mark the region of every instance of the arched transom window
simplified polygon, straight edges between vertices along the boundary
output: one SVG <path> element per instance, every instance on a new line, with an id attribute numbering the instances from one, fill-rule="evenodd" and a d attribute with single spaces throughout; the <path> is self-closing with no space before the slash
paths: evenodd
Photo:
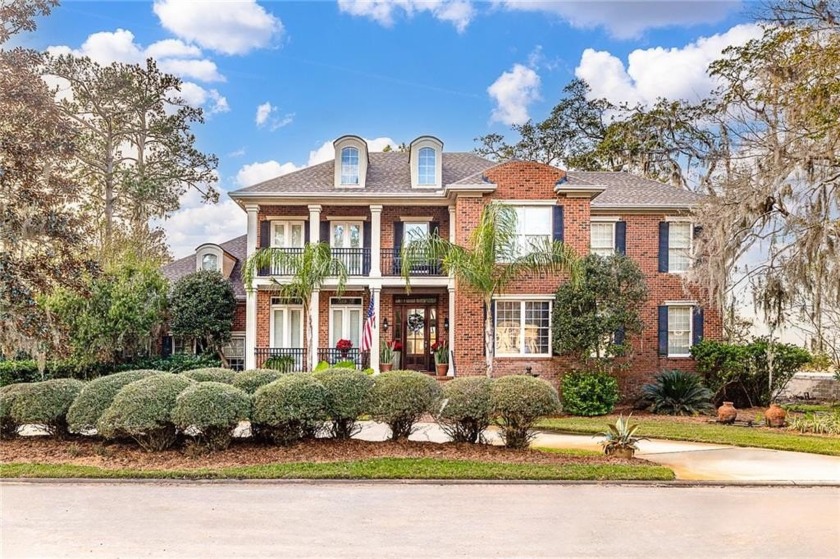
<path id="1" fill-rule="evenodd" d="M 201 264 L 202 270 L 209 271 L 219 271 L 218 258 L 216 254 L 209 253 L 203 255 Z"/>
<path id="2" fill-rule="evenodd" d="M 422 147 L 418 153 L 418 185 L 427 186 L 431 186 L 437 184 L 436 175 L 436 152 L 433 148 L 427 147 Z"/>

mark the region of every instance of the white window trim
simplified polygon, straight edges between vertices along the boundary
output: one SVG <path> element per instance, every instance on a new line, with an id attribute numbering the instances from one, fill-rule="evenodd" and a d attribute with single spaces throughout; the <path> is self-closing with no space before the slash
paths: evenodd
<path id="1" fill-rule="evenodd" d="M 359 188 L 363 187 L 362 180 L 362 167 L 361 160 L 363 156 L 363 150 L 354 145 L 348 145 L 346 146 L 342 146 L 339 152 L 338 162 L 339 170 L 339 186 L 342 188 Z M 355 149 L 357 158 L 356 169 L 356 183 L 351 182 L 347 183 L 343 181 L 344 175 L 343 153 L 349 149 Z"/>
<path id="2" fill-rule="evenodd" d="M 427 236 L 431 234 L 431 222 L 429 221 L 421 220 L 422 218 L 409 221 L 403 221 L 403 233 L 402 242 L 404 246 L 410 240 L 407 234 L 407 230 L 410 226 L 415 225 L 421 225 L 426 226 Z"/>
<path id="3" fill-rule="evenodd" d="M 612 245 L 611 243 L 612 254 L 617 254 L 616 239 L 616 225 L 617 221 L 607 220 L 595 220 L 591 220 L 600 224 L 607 224 L 611 225 L 611 233 Z M 589 250 L 590 254 L 594 254 L 593 250 L 592 241 L 592 231 L 590 226 L 590 237 Z"/>
<path id="4" fill-rule="evenodd" d="M 285 309 L 284 319 L 286 323 L 285 327 L 289 325 L 289 310 L 300 310 L 301 314 L 301 322 L 300 333 L 301 345 L 305 346 L 306 340 L 304 335 L 306 318 L 304 311 L 303 305 L 286 304 L 270 305 L 270 332 L 269 347 L 273 349 L 295 349 L 290 347 L 279 347 L 274 346 L 275 334 L 275 310 Z M 287 339 L 291 340 L 291 330 L 286 327 L 287 335 Z"/>
<path id="5" fill-rule="evenodd" d="M 668 274 L 683 275 L 688 273 L 691 269 L 691 260 L 694 250 L 694 233 L 693 235 L 694 227 L 691 218 L 681 218 L 675 217 L 670 219 L 666 218 L 666 221 L 674 223 L 684 224 L 688 224 L 689 228 L 689 232 L 688 236 L 689 242 L 688 252 L 689 262 L 689 267 L 685 270 L 671 270 L 671 263 L 670 254 L 671 248 L 671 237 L 669 229 L 668 242 L 669 259 L 668 262 Z"/>
<path id="6" fill-rule="evenodd" d="M 518 206 L 553 206 L 557 205 L 557 200 L 525 200 L 505 199 L 503 200 L 498 200 L 493 202 L 503 205 Z"/>
<path id="7" fill-rule="evenodd" d="M 510 358 L 538 358 L 551 357 L 551 340 L 553 305 L 553 299 L 544 295 L 512 295 L 493 297 L 492 304 L 494 305 L 493 312 L 493 333 L 494 355 L 497 357 Z M 524 325 L 525 313 L 524 302 L 549 302 L 548 316 L 549 349 L 547 353 L 527 353 L 524 351 L 525 347 L 524 336 Z M 496 353 L 496 334 L 498 315 L 495 306 L 497 301 L 509 302 L 518 301 L 521 303 L 520 308 L 520 325 L 519 342 L 520 352 L 516 353 Z"/>
<path id="8" fill-rule="evenodd" d="M 694 313 L 695 305 L 686 303 L 685 302 L 681 303 L 675 301 L 671 301 L 664 304 L 669 307 L 688 308 L 689 310 L 689 329 L 688 342 L 689 352 L 684 354 L 680 353 L 670 353 L 670 346 L 671 322 L 669 314 L 668 321 L 668 339 L 666 340 L 669 348 L 667 358 L 691 358 L 690 348 L 693 346 L 694 332 Z"/>
<path id="9" fill-rule="evenodd" d="M 307 226 L 305 217 L 298 219 L 274 219 L 270 220 L 270 241 L 269 246 L 276 247 L 274 243 L 275 239 L 275 230 L 276 226 L 281 224 L 286 227 L 286 237 L 289 241 L 291 237 L 291 232 L 290 225 L 300 225 L 302 228 L 302 243 L 300 247 L 281 247 L 284 248 L 303 248 L 306 243 L 306 228 Z"/>
<path id="10" fill-rule="evenodd" d="M 589 218 L 591 222 L 617 222 L 621 221 L 621 216 L 603 216 L 593 215 Z"/>
<path id="11" fill-rule="evenodd" d="M 417 170 L 417 188 L 423 188 L 436 187 L 439 185 L 438 174 L 438 161 L 441 156 L 440 152 L 436 147 L 425 145 L 420 145 L 417 149 L 417 160 L 416 164 Z M 426 149 L 431 150 L 434 154 L 433 177 L 433 182 L 422 183 L 420 180 L 420 172 L 421 152 Z"/>
<path id="12" fill-rule="evenodd" d="M 345 305 L 333 305 L 331 298 L 329 310 L 328 332 L 329 332 L 330 347 L 335 347 L 338 341 L 333 339 L 333 310 L 342 310 L 347 314 L 343 314 L 343 320 L 345 323 L 349 321 L 349 313 L 346 311 L 355 310 L 359 310 L 359 328 L 360 338 L 363 334 L 364 314 L 364 308 L 362 303 Z M 345 324 L 341 324 L 343 333 Z M 361 349 L 358 346 L 354 349 Z M 359 341 L 361 344 L 361 339 Z"/>
<path id="13" fill-rule="evenodd" d="M 349 241 L 349 226 L 355 225 L 359 227 L 360 235 L 360 246 L 356 248 L 363 248 L 364 244 L 364 222 L 355 218 L 354 220 L 330 220 L 330 235 L 329 244 L 331 248 L 353 248 L 351 247 L 334 247 L 334 241 L 335 237 L 334 232 L 334 225 L 344 225 L 346 228 L 344 235 L 345 235 L 345 240 Z"/>

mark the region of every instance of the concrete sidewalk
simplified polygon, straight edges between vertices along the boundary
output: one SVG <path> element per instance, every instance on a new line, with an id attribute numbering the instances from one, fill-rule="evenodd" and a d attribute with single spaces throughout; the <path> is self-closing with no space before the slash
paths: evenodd
<path id="1" fill-rule="evenodd" d="M 827 482 L 840 484 L 840 457 L 774 450 L 666 440 L 646 440 L 640 442 L 637 457 L 671 467 L 679 480 L 738 481 L 793 483 Z M 531 446 L 560 449 L 567 448 L 600 451 L 599 437 L 539 432 Z M 420 423 L 409 439 L 419 441 L 446 442 L 447 438 L 438 425 L 431 423 Z M 357 437 L 366 440 L 385 440 L 389 434 L 388 426 L 372 422 L 363 422 L 363 430 Z M 488 434 L 488 439 L 495 444 L 502 444 L 496 432 L 491 430 Z"/>

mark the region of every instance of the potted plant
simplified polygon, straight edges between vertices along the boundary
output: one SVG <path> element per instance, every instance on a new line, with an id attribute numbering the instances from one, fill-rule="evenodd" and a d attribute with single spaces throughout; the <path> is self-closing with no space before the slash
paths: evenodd
<path id="1" fill-rule="evenodd" d="M 393 365 L 394 356 L 394 352 L 392 346 L 387 342 L 384 339 L 381 343 L 380 356 L 380 372 L 386 372 L 391 370 Z"/>
<path id="2" fill-rule="evenodd" d="M 630 421 L 631 414 L 626 420 L 621 415 L 616 421 L 614 425 L 608 425 L 609 430 L 600 434 L 605 438 L 599 443 L 603 446 L 606 455 L 624 458 L 633 458 L 638 442 L 646 439 L 634 436 L 639 427 L 639 424 L 631 424 Z"/>
<path id="3" fill-rule="evenodd" d="M 392 340 L 389 345 L 393 353 L 393 357 L 392 364 L 394 369 L 400 369 L 401 365 L 401 359 L 402 345 L 399 340 Z"/>
<path id="4" fill-rule="evenodd" d="M 352 349 L 353 345 L 351 341 L 347 339 L 341 339 L 336 343 L 336 348 L 339 352 L 342 359 L 347 359 L 350 349 Z"/>
<path id="5" fill-rule="evenodd" d="M 434 357 L 436 368 L 437 376 L 441 377 L 445 377 L 447 374 L 449 366 L 449 351 L 447 342 L 444 340 L 437 340 L 431 347 Z"/>

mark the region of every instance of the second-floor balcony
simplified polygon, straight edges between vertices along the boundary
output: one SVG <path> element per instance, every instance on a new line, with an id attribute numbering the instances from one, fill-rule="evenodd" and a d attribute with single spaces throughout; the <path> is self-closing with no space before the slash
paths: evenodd
<path id="1" fill-rule="evenodd" d="M 404 265 L 402 257 L 399 250 L 383 250 L 381 257 L 381 271 L 383 276 L 399 276 L 404 274 Z M 441 276 L 445 275 L 440 259 L 426 258 L 428 259 L 416 259 L 411 265 L 409 276 Z"/>
<path id="2" fill-rule="evenodd" d="M 344 264 L 348 276 L 369 276 L 371 267 L 371 248 L 330 248 L 332 256 Z M 285 276 L 294 275 L 296 271 L 296 266 L 291 262 L 277 263 L 269 267 L 263 268 L 259 270 L 259 276 Z M 303 253 L 304 248 L 287 248 L 283 249 L 277 249 L 291 255 L 299 255 Z"/>

